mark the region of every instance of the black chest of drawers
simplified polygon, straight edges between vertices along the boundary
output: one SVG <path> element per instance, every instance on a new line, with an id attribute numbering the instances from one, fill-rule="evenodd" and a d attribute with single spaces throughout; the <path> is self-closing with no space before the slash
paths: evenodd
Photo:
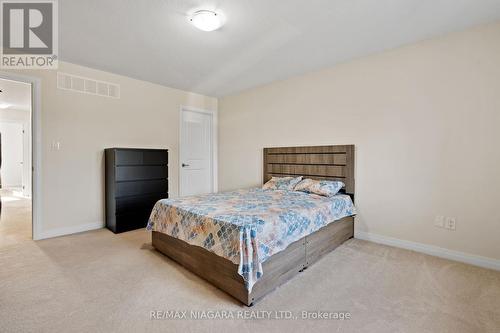
<path id="1" fill-rule="evenodd" d="M 168 150 L 158 149 L 105 148 L 105 162 L 106 222 L 106 227 L 115 233 L 123 232 L 144 227 L 146 226 L 154 204 L 161 199 L 168 198 Z"/>

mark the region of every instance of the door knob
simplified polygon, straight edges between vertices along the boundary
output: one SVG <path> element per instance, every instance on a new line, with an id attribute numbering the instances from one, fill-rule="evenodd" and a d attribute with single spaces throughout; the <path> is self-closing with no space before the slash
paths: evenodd
<path id="1" fill-rule="evenodd" d="M 182 167 L 187 167 L 190 165 L 188 164 L 182 163 Z"/>

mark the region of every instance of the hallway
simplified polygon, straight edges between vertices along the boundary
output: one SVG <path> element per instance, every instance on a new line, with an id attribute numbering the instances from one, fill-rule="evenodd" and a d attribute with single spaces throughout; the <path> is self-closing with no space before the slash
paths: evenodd
<path id="1" fill-rule="evenodd" d="M 16 191 L 2 189 L 0 192 L 1 201 L 0 222 L 0 246 L 4 247 L 32 239 L 32 231 L 31 214 L 32 210 L 31 205 L 31 200 L 23 197 Z"/>

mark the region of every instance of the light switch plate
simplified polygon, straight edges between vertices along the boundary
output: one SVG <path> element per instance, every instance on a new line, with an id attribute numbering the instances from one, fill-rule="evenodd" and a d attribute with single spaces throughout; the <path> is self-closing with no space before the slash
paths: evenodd
<path id="1" fill-rule="evenodd" d="M 453 217 L 447 217 L 446 219 L 445 228 L 450 230 L 455 231 L 456 229 L 456 219 Z"/>
<path id="2" fill-rule="evenodd" d="M 61 145 L 60 142 L 53 141 L 51 145 L 52 150 L 60 150 Z"/>

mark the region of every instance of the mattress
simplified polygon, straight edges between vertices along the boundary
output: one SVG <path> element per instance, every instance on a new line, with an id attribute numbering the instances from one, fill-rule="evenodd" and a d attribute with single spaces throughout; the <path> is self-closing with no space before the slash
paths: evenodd
<path id="1" fill-rule="evenodd" d="M 261 264 L 271 256 L 283 250 L 290 244 L 318 230 L 328 224 L 356 213 L 354 205 L 349 196 L 340 194 L 332 197 L 327 197 L 295 191 L 254 189 L 250 189 L 162 200 L 155 204 L 147 226 L 147 230 L 160 232 L 179 239 L 193 245 L 202 247 L 238 265 L 238 272 L 244 279 L 247 289 L 251 292 L 253 286 L 264 273 Z"/>

